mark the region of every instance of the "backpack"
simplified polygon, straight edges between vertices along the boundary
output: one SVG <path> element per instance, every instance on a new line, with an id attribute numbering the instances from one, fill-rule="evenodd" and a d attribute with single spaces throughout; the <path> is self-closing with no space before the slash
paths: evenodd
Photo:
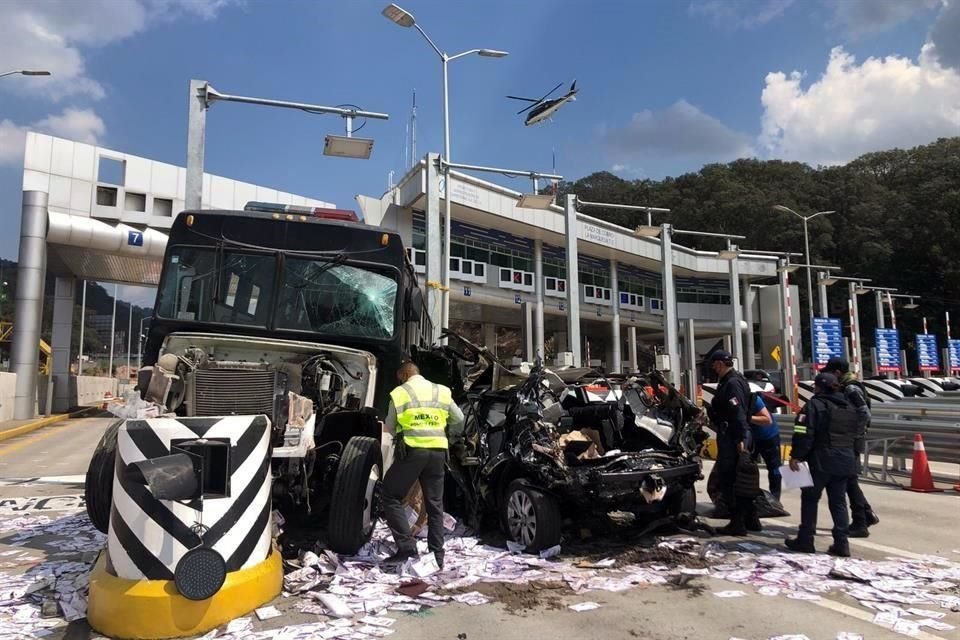
<path id="1" fill-rule="evenodd" d="M 829 424 L 828 429 L 830 446 L 836 448 L 854 448 L 856 440 L 859 436 L 858 429 L 858 416 L 856 408 L 850 401 L 845 398 L 842 404 L 826 400 L 822 401 L 826 408 Z"/>

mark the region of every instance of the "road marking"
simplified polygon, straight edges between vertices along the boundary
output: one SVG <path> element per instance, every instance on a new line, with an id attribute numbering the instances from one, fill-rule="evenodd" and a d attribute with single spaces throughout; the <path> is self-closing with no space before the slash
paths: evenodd
<path id="1" fill-rule="evenodd" d="M 823 598 L 812 602 L 817 605 L 854 618 L 873 624 L 874 617 L 871 613 L 834 601 Z M 919 631 L 909 636 L 921 640 L 945 640 L 947 639 L 923 631 Z M 880 625 L 875 625 L 879 627 L 892 632 L 891 628 Z"/>
<path id="2" fill-rule="evenodd" d="M 8 454 L 40 441 L 44 440 L 54 435 L 58 435 L 62 431 L 85 421 L 80 419 L 78 420 L 68 421 L 55 425 L 49 425 L 54 427 L 48 431 L 44 430 L 35 436 L 31 436 L 4 446 L 0 446 L 0 456 L 4 456 Z"/>
<path id="3" fill-rule="evenodd" d="M 6 478 L 0 478 L 0 486 L 27 486 L 37 484 L 80 484 L 85 482 L 85 475 L 66 475 L 64 476 L 32 477 Z"/>
<path id="4" fill-rule="evenodd" d="M 921 554 L 889 546 L 871 542 L 860 538 L 849 538 L 849 544 L 860 547 L 888 554 L 897 555 L 916 560 L 922 560 L 930 556 L 927 554 Z M 817 529 L 817 535 L 829 537 L 832 536 L 831 530 Z M 784 521 L 781 523 L 795 527 L 799 527 L 799 523 L 793 523 Z"/>

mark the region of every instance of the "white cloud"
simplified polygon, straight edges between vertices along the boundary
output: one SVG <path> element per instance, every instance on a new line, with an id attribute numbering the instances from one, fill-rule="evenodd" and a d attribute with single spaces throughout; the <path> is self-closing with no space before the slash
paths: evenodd
<path id="1" fill-rule="evenodd" d="M 692 0 L 687 10 L 693 16 L 706 16 L 719 26 L 748 29 L 760 26 L 780 16 L 793 4 L 796 0 L 764 0 L 760 2 L 738 2 L 731 0 Z"/>
<path id="2" fill-rule="evenodd" d="M 760 143 L 769 156 L 818 164 L 834 164 L 846 162 L 865 152 L 896 147 L 907 147 L 927 143 L 941 136 L 953 136 L 960 132 L 960 73 L 941 65 L 933 54 L 934 46 L 924 46 L 917 62 L 904 57 L 869 58 L 858 66 L 853 56 L 840 47 L 833 48 L 825 72 L 805 90 L 802 85 L 803 73 L 768 73 L 761 100 L 764 110 Z"/>
<path id="3" fill-rule="evenodd" d="M 105 46 L 126 39 L 147 28 L 152 22 L 191 15 L 206 19 L 214 16 L 217 11 L 235 0 L 3 0 L 0 4 L 0 59 L 6 69 L 47 69 L 53 76 L 45 78 L 18 78 L 5 80 L 2 86 L 5 90 L 43 96 L 55 100 L 77 95 L 100 100 L 106 92 L 99 82 L 89 76 L 83 52 L 85 48 Z"/>
<path id="4" fill-rule="evenodd" d="M 106 129 L 103 120 L 90 109 L 66 108 L 58 114 L 50 115 L 28 126 L 20 126 L 7 119 L 0 121 L 0 165 L 18 166 L 22 164 L 26 130 L 34 130 L 77 141 L 96 144 L 104 134 Z"/>
<path id="5" fill-rule="evenodd" d="M 944 0 L 843 0 L 839 2 L 828 2 L 834 13 L 834 23 L 850 33 L 856 35 L 881 32 L 909 20 L 919 13 L 930 11 L 942 6 Z"/>
<path id="6" fill-rule="evenodd" d="M 752 141 L 750 136 L 732 129 L 684 100 L 679 100 L 664 110 L 658 111 L 645 110 L 635 113 L 625 126 L 602 131 L 602 141 L 616 156 L 619 164 L 626 165 L 628 158 L 662 156 L 720 161 L 753 155 Z"/>

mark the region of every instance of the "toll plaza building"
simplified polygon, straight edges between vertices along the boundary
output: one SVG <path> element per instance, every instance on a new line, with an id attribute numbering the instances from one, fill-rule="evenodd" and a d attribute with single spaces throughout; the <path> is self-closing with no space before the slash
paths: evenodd
<path id="1" fill-rule="evenodd" d="M 636 236 L 633 231 L 578 212 L 576 218 L 578 288 L 569 292 L 565 209 L 555 204 L 548 209 L 528 209 L 517 206 L 523 194 L 463 173 L 451 172 L 450 328 L 493 349 L 501 360 L 521 358 L 530 362 L 538 355 L 558 364 L 600 366 L 609 372 L 641 369 L 655 364 L 655 354 L 664 352 L 665 302 L 660 238 Z M 716 252 L 694 250 L 674 243 L 672 252 L 677 314 L 680 326 L 683 358 L 671 365 L 688 376 L 708 350 L 723 343 L 745 364 L 773 369 L 779 367 L 770 354 L 783 338 L 784 301 L 775 257 L 743 254 L 730 261 Z M 417 272 L 426 275 L 428 260 L 426 219 L 429 203 L 436 207 L 442 224 L 444 186 L 429 157 L 410 171 L 381 198 L 357 197 L 366 222 L 399 231 Z M 579 301 L 580 362 L 572 362 L 568 315 L 573 301 Z M 730 278 L 741 288 L 740 341 L 733 339 L 734 323 Z M 542 344 L 538 344 L 538 311 L 542 307 Z M 799 319 L 794 294 L 792 318 Z M 539 288 L 536 283 L 538 272 L 543 280 Z"/>

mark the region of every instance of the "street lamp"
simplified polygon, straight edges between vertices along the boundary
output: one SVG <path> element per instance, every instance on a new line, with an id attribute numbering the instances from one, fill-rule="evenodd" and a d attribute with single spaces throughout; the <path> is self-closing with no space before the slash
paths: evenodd
<path id="1" fill-rule="evenodd" d="M 808 221 L 820 215 L 828 215 L 836 212 L 832 210 L 821 211 L 805 216 L 783 205 L 775 205 L 772 207 L 776 210 L 793 214 L 799 217 L 803 220 L 803 225 L 805 244 L 806 261 L 809 266 L 811 262 L 808 228 Z M 807 268 L 807 275 L 808 302 L 809 316 L 812 320 L 814 316 L 813 295 L 812 277 L 810 268 Z"/>
<path id="2" fill-rule="evenodd" d="M 13 70 L 6 72 L 0 73 L 0 78 L 13 75 L 34 76 L 49 76 L 51 75 L 50 71 L 44 70 Z"/>
<path id="3" fill-rule="evenodd" d="M 473 54 L 491 58 L 501 58 L 509 55 L 506 51 L 484 48 L 467 50 L 451 56 L 441 50 L 417 23 L 413 15 L 392 2 L 382 11 L 383 15 L 396 24 L 404 28 L 414 27 L 440 57 L 442 64 L 444 145 L 444 199 L 445 203 L 444 220 L 444 234 L 441 264 L 442 281 L 441 302 L 441 327 L 447 327 L 449 323 L 450 283 L 449 263 L 450 259 L 451 212 L 450 155 L 448 71 L 448 65 L 450 61 Z M 435 250 L 435 247 L 428 247 L 428 250 Z"/>

